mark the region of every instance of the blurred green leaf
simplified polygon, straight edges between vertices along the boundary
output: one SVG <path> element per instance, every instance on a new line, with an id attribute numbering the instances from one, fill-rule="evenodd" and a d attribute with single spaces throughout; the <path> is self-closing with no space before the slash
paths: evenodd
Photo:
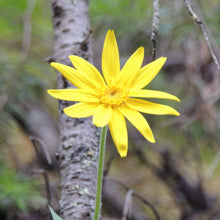
<path id="1" fill-rule="evenodd" d="M 49 207 L 49 208 L 53 218 L 53 220 L 64 220 L 58 216 L 50 206 Z"/>
<path id="2" fill-rule="evenodd" d="M 41 196 L 38 193 L 36 188 L 37 184 L 33 184 L 33 181 L 28 177 L 22 174 L 18 173 L 16 173 L 12 170 L 5 167 L 4 164 L 0 164 L 0 199 L 1 203 L 0 205 L 0 209 L 4 209 L 6 210 L 11 207 L 15 207 L 13 208 L 16 209 L 23 211 L 27 211 L 29 207 L 33 207 L 37 205 L 42 204 L 43 201 Z"/>

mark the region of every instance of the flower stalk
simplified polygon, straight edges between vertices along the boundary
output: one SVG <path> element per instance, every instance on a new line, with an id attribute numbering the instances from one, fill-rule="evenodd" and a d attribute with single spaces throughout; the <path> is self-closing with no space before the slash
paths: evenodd
<path id="1" fill-rule="evenodd" d="M 105 151 L 106 136 L 108 128 L 107 126 L 106 126 L 102 128 L 101 133 L 100 139 L 99 154 L 98 172 L 97 177 L 97 187 L 96 198 L 95 207 L 94 220 L 98 220 L 99 218 L 101 206 L 101 200 L 102 190 L 103 172 L 104 159 Z"/>

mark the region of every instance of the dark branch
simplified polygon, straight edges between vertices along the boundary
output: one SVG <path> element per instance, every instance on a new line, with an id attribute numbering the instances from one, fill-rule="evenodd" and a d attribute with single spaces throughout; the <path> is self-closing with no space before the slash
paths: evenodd
<path id="1" fill-rule="evenodd" d="M 31 136 L 30 139 L 35 149 L 37 156 L 39 160 L 39 165 L 41 169 L 41 172 L 40 172 L 43 176 L 45 183 L 45 188 L 47 197 L 48 205 L 51 205 L 51 191 L 50 187 L 49 178 L 46 171 L 45 170 L 44 164 L 42 163 L 41 158 L 40 152 L 38 148 L 40 146 L 43 151 L 43 152 L 47 152 L 47 154 L 45 154 L 47 159 L 49 159 L 48 162 L 50 165 L 51 161 L 51 160 L 48 153 L 45 148 L 43 144 L 42 146 L 42 142 L 39 138 Z"/>

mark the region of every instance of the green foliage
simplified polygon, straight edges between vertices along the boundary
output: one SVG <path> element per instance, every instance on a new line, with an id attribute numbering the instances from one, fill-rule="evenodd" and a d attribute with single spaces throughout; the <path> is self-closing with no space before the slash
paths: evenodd
<path id="1" fill-rule="evenodd" d="M 92 22 L 98 24 L 102 23 L 106 26 L 111 25 L 115 26 L 115 28 L 124 28 L 122 29 L 129 31 L 127 32 L 132 32 L 139 31 L 145 26 L 146 18 L 151 16 L 146 12 L 152 11 L 152 8 L 148 7 L 151 2 L 152 1 L 140 0 L 136 1 L 130 0 L 120 0 L 122 1 L 114 0 L 110 1 L 104 0 L 91 0 L 90 3 L 90 10 Z"/>
<path id="2" fill-rule="evenodd" d="M 25 8 L 27 1 L 23 0 L 16 1 L 12 0 L 7 0 L 9 1 L 1 1 L 0 4 L 0 37 L 1 35 L 0 39 L 5 39 L 7 43 L 7 41 L 10 39 L 7 37 L 10 37 L 14 36 L 14 40 L 17 36 L 18 31 L 19 32 L 22 27 L 22 16 L 21 16 Z M 9 12 L 14 16 L 8 16 Z"/>
<path id="3" fill-rule="evenodd" d="M 152 1 L 147 0 L 140 0 L 136 1 L 130 0 L 114 0 L 110 1 L 106 0 L 90 0 L 90 16 L 95 36 L 99 34 L 101 29 L 102 33 L 111 28 L 117 30 L 117 38 L 128 36 L 128 40 L 137 38 L 139 42 L 145 38 L 144 34 L 151 24 L 152 17 L 152 6 L 151 8 Z"/>
<path id="4" fill-rule="evenodd" d="M 38 194 L 36 186 L 37 186 L 37 183 L 33 184 L 33 180 L 32 180 L 28 177 L 22 174 L 16 172 L 10 169 L 8 169 L 3 165 L 1 163 L 0 170 L 0 202 L 1 200 L 0 209 L 3 210 L 7 210 L 13 207 L 13 210 L 27 211 L 28 208 L 33 207 L 37 205 L 42 204 L 43 200 L 42 199 Z"/>
<path id="5" fill-rule="evenodd" d="M 61 220 L 63 219 L 59 217 L 49 205 L 49 208 L 53 218 L 53 220 Z"/>

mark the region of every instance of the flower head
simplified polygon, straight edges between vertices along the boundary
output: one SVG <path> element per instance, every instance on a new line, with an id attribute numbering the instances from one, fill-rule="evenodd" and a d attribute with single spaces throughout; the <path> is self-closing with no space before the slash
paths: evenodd
<path id="1" fill-rule="evenodd" d="M 51 66 L 58 70 L 64 77 L 77 87 L 76 89 L 47 90 L 50 95 L 58 99 L 79 102 L 64 109 L 63 110 L 68 116 L 78 118 L 93 116 L 93 122 L 97 127 L 103 127 L 108 124 L 114 142 L 121 157 L 126 157 L 128 148 L 128 138 L 125 118 L 127 118 L 148 141 L 154 143 L 155 140 L 149 124 L 140 112 L 151 114 L 162 115 L 168 114 L 178 116 L 179 114 L 176 110 L 166 105 L 158 104 L 138 98 L 154 98 L 167 99 L 179 101 L 177 97 L 161 91 L 142 89 L 150 83 L 165 63 L 166 58 L 162 57 L 141 68 L 144 56 L 144 48 L 140 47 L 128 60 L 121 70 L 120 66 L 119 53 L 115 36 L 113 30 L 108 30 L 104 43 L 102 57 L 102 67 L 103 77 L 100 73 L 94 66 L 85 60 L 77 56 L 73 55 L 69 56 L 74 68 L 58 63 L 52 62 Z"/>

